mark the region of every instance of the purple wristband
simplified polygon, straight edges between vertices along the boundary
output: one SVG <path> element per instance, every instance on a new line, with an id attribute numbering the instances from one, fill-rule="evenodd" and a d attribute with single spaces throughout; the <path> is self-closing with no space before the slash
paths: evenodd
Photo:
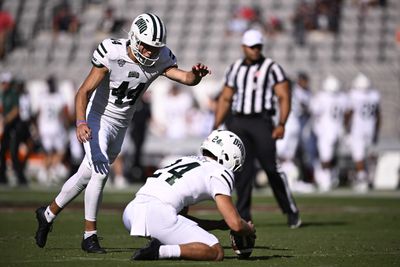
<path id="1" fill-rule="evenodd" d="M 76 127 L 77 127 L 83 124 L 87 124 L 87 121 L 85 120 L 80 120 L 76 121 Z"/>

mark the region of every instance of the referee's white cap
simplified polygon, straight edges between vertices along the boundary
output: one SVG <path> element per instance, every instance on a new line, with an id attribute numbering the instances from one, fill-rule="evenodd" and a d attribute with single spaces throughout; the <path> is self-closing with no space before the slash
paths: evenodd
<path id="1" fill-rule="evenodd" d="M 251 29 L 249 30 L 247 30 L 243 35 L 242 40 L 242 44 L 250 47 L 256 45 L 257 45 L 263 44 L 263 36 L 261 32 L 257 30 Z"/>

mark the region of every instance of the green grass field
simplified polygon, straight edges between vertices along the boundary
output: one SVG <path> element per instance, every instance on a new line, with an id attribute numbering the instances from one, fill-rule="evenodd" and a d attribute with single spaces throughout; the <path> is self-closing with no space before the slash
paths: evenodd
<path id="1" fill-rule="evenodd" d="M 400 266 L 400 192 L 371 194 L 366 196 L 352 196 L 350 192 L 343 194 L 296 196 L 304 226 L 293 231 L 286 226 L 286 219 L 277 208 L 274 198 L 269 193 L 257 194 L 254 198 L 254 221 L 257 231 L 256 247 L 250 259 L 246 260 L 238 260 L 231 249 L 228 239 L 228 231 L 214 231 L 224 247 L 226 259 L 222 262 L 194 262 L 178 260 L 165 260 L 154 262 L 131 262 L 130 258 L 134 250 L 144 245 L 146 240 L 130 237 L 123 226 L 121 217 L 124 205 L 130 201 L 133 194 L 126 191 L 122 193 L 106 191 L 99 217 L 99 234 L 103 239 L 101 243 L 108 253 L 104 255 L 93 255 L 84 253 L 80 248 L 83 225 L 83 211 L 82 196 L 75 200 L 57 219 L 44 249 L 37 248 L 33 237 L 36 229 L 34 210 L 39 206 L 47 203 L 55 196 L 56 192 L 37 190 L 0 189 L 0 266 L 154 266 L 239 266 L 297 266 L 301 267 L 320 266 Z M 209 209 L 214 203 L 208 202 L 196 207 L 191 214 L 204 218 L 219 218 L 218 212 Z"/>

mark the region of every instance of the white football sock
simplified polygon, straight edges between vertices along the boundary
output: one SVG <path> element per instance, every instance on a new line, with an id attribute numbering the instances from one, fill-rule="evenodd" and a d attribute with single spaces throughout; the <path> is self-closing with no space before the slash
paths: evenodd
<path id="1" fill-rule="evenodd" d="M 332 170 L 328 169 L 317 168 L 315 171 L 315 179 L 317 183 L 318 187 L 321 192 L 326 192 L 331 190 L 331 171 Z"/>
<path id="2" fill-rule="evenodd" d="M 47 221 L 48 222 L 50 223 L 51 222 L 56 218 L 56 215 L 51 212 L 50 207 L 51 206 L 48 206 L 45 211 L 44 214 Z"/>
<path id="3" fill-rule="evenodd" d="M 180 246 L 178 245 L 161 245 L 159 251 L 159 257 L 160 259 L 167 258 L 179 258 L 181 254 Z"/>
<path id="4" fill-rule="evenodd" d="M 86 239 L 91 236 L 95 234 L 97 234 L 97 230 L 93 230 L 95 231 L 85 231 L 84 234 L 84 239 Z"/>

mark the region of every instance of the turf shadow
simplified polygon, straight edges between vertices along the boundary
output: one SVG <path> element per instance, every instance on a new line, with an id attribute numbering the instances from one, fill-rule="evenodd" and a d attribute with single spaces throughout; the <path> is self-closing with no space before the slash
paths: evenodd
<path id="1" fill-rule="evenodd" d="M 59 251 L 57 250 L 64 251 L 81 251 L 83 250 L 79 247 L 46 247 L 45 249 L 41 248 L 41 250 L 52 251 Z"/>
<path id="2" fill-rule="evenodd" d="M 293 249 L 284 248 L 280 248 L 265 246 L 257 246 L 257 245 L 253 248 L 256 249 L 266 249 L 276 251 L 290 251 Z"/>
<path id="3" fill-rule="evenodd" d="M 340 221 L 333 221 L 329 222 L 303 222 L 300 228 L 312 227 L 316 227 L 333 226 L 341 226 L 348 225 L 348 222 Z"/>
<path id="4" fill-rule="evenodd" d="M 252 256 L 248 258 L 244 259 L 240 259 L 236 256 L 225 256 L 225 259 L 237 259 L 241 261 L 251 261 L 266 260 L 270 260 L 276 258 L 291 258 L 295 256 L 287 255 L 272 255 L 270 256 Z"/>
<path id="5" fill-rule="evenodd" d="M 138 249 L 140 248 L 113 248 L 103 247 L 106 251 L 108 253 L 120 253 L 133 252 Z M 78 251 L 83 252 L 81 248 L 73 247 L 75 248 L 67 247 L 54 247 L 50 248 L 46 248 L 45 250 L 52 251 Z"/>
<path id="6" fill-rule="evenodd" d="M 332 221 L 330 222 L 302 222 L 300 228 L 311 227 L 315 226 L 319 227 L 324 226 L 341 226 L 348 225 L 348 223 L 343 221 Z M 283 224 L 281 223 L 265 223 L 261 225 L 267 227 L 282 227 Z"/>
<path id="7" fill-rule="evenodd" d="M 140 248 L 110 248 L 104 247 L 105 250 L 109 253 L 124 253 L 128 252 L 132 253 L 138 249 Z"/>
<path id="8" fill-rule="evenodd" d="M 282 248 L 275 248 L 268 246 L 254 246 L 254 249 L 264 249 L 269 250 L 284 251 L 289 251 L 292 249 Z M 223 246 L 224 249 L 232 249 L 232 247 L 230 246 Z"/>

